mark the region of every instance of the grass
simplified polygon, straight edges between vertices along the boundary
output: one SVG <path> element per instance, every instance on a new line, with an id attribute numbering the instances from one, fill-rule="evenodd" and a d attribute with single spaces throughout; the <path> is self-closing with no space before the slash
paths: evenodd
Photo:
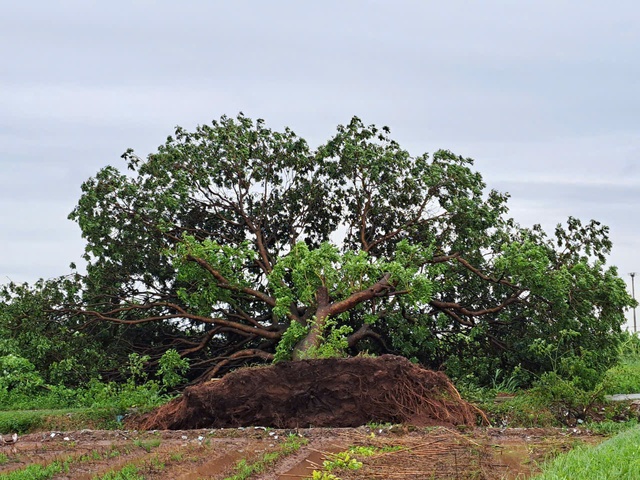
<path id="1" fill-rule="evenodd" d="M 28 466 L 22 469 L 3 474 L 0 474 L 0 480 L 48 480 L 60 473 L 68 471 L 69 466 L 67 461 L 62 462 L 56 461 L 45 466 L 34 464 Z"/>
<path id="2" fill-rule="evenodd" d="M 640 393 L 640 358 L 626 356 L 621 358 L 620 362 L 609 370 L 606 374 L 604 379 L 605 391 L 608 394 L 625 394 Z"/>
<path id="3" fill-rule="evenodd" d="M 233 476 L 225 478 L 224 480 L 245 480 L 256 474 L 264 472 L 267 468 L 275 463 L 280 457 L 290 455 L 294 453 L 309 441 L 304 438 L 293 434 L 288 436 L 286 440 L 277 451 L 266 453 L 258 460 L 252 463 L 248 463 L 245 459 L 240 460 L 235 467 L 236 472 Z"/>
<path id="4" fill-rule="evenodd" d="M 595 447 L 578 447 L 566 454 L 561 455 L 543 466 L 543 474 L 533 477 L 537 480 L 571 480 L 575 479 L 588 480 L 636 480 L 640 471 L 640 428 L 637 427 L 626 431 Z"/>
<path id="5" fill-rule="evenodd" d="M 26 410 L 0 411 L 0 432 L 14 432 L 22 434 L 40 430 L 67 430 L 81 428 L 104 429 L 112 429 L 122 427 L 116 419 L 118 411 L 113 408 L 71 408 L 55 410 Z"/>
<path id="6" fill-rule="evenodd" d="M 138 440 L 134 440 L 133 444 L 137 447 L 141 448 L 147 452 L 147 453 L 151 452 L 152 449 L 156 448 L 161 445 L 161 440 L 159 439 L 153 439 L 151 440 L 146 441 Z"/>
<path id="7" fill-rule="evenodd" d="M 94 476 L 92 480 L 144 480 L 144 477 L 139 473 L 139 469 L 134 465 L 126 465 L 121 469 L 116 471 L 112 471 L 100 476 Z"/>
<path id="8" fill-rule="evenodd" d="M 61 473 L 68 473 L 71 466 L 77 463 L 97 461 L 103 458 L 113 458 L 120 455 L 120 451 L 112 448 L 111 450 L 101 453 L 95 450 L 80 456 L 76 456 L 72 455 L 62 460 L 56 460 L 46 465 L 33 464 L 12 472 L 0 474 L 0 480 L 47 480 L 55 477 Z M 126 465 L 122 470 L 108 472 L 102 476 L 97 476 L 92 480 L 143 480 L 142 476 L 138 475 L 138 468 L 132 465 Z M 160 444 L 159 439 L 156 444 L 153 440 L 147 445 L 137 445 L 149 449 Z"/>
<path id="9" fill-rule="evenodd" d="M 594 432 L 592 433 L 610 436 L 616 435 L 624 431 L 638 426 L 640 422 L 635 418 L 629 419 L 631 420 L 623 421 L 606 420 L 599 422 L 589 422 L 585 424 L 585 427 Z"/>

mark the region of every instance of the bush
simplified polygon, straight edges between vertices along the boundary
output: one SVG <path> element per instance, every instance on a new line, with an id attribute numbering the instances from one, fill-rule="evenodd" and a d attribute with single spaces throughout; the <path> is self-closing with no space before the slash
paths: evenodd
<path id="1" fill-rule="evenodd" d="M 601 386 L 593 390 L 586 390 L 582 388 L 579 382 L 574 381 L 563 378 L 554 372 L 549 372 L 542 375 L 539 381 L 537 381 L 532 391 L 536 395 L 551 409 L 558 421 L 567 425 L 574 425 L 576 421 L 584 421 L 592 408 L 597 404 L 601 404 L 604 400 L 604 391 Z"/>
<path id="2" fill-rule="evenodd" d="M 36 394 L 39 386 L 40 388 L 44 383 L 43 379 L 36 370 L 34 365 L 28 360 L 22 357 L 12 354 L 0 357 L 0 392 L 11 393 L 32 394 Z"/>

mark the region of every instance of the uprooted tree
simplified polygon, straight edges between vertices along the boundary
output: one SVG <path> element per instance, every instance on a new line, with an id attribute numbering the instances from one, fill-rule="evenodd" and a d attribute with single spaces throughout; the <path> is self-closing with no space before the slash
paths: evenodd
<path id="1" fill-rule="evenodd" d="M 523 228 L 507 217 L 507 195 L 487 190 L 480 174 L 472 170 L 472 160 L 441 150 L 432 155 L 412 156 L 389 137 L 389 129 L 365 125 L 356 117 L 315 152 L 289 128 L 279 133 L 240 114 L 237 118 L 224 117 L 191 133 L 179 127 L 156 152 L 141 160 L 131 149 L 123 155 L 129 174 L 107 166 L 83 184 L 81 200 L 69 217 L 78 223 L 86 240 L 87 274 L 74 276 L 73 301 L 57 300 L 52 312 L 98 334 L 109 351 L 137 351 L 157 358 L 170 347 L 191 358 L 193 373 L 210 377 L 242 363 L 358 353 L 399 353 L 433 367 L 445 367 L 454 375 L 470 374 L 485 383 L 519 368 L 522 372 L 563 371 L 569 375 L 601 372 L 613 359 L 625 309 L 633 303 L 615 269 L 604 264 L 611 247 L 607 228 L 594 221 L 584 224 L 572 217 L 550 237 L 538 226 Z M 105 342 L 110 335 L 118 342 Z"/>

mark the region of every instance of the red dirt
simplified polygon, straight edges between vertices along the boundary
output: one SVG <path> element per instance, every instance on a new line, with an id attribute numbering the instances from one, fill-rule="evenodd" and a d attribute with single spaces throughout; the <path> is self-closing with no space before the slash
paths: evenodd
<path id="1" fill-rule="evenodd" d="M 239 429 L 137 432 L 131 431 L 76 431 L 60 432 L 52 437 L 50 432 L 20 436 L 14 451 L 8 447 L 0 448 L 5 457 L 0 466 L 0 475 L 36 463 L 43 465 L 75 457 L 68 470 L 56 476 L 55 480 L 87 480 L 131 464 L 138 466 L 140 474 L 149 480 L 173 479 L 180 480 L 221 480 L 233 475 L 238 459 L 251 464 L 267 453 L 280 451 L 291 434 L 309 442 L 295 453 L 283 456 L 261 473 L 252 477 L 258 480 L 289 480 L 311 476 L 314 470 L 321 470 L 323 461 L 339 451 L 346 451 L 352 446 L 373 446 L 378 454 L 363 457 L 356 453 L 350 455 L 364 463 L 359 470 L 342 470 L 334 473 L 344 480 L 369 479 L 399 479 L 522 480 L 537 472 L 538 463 L 578 445 L 599 443 L 603 438 L 578 429 L 562 429 L 430 428 L 419 428 L 398 425 L 390 427 L 334 429 L 269 430 L 250 428 Z"/>
<path id="2" fill-rule="evenodd" d="M 168 429 L 224 428 L 257 425 L 278 428 L 335 427 L 356 427 L 370 422 L 411 424 L 417 426 L 440 425 L 475 425 L 484 414 L 462 399 L 445 374 L 428 370 L 411 363 L 403 357 L 385 355 L 377 358 L 361 357 L 342 359 L 325 359 L 285 362 L 267 367 L 240 369 L 219 380 L 187 388 L 182 396 L 139 419 L 130 420 L 128 426 L 145 430 Z"/>

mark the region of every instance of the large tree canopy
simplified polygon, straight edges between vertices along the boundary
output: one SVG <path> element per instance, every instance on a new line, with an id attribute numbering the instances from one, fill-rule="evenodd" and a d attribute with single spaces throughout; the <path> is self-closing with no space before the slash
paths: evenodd
<path id="1" fill-rule="evenodd" d="M 86 240 L 87 273 L 82 280 L 79 300 L 55 308 L 75 319 L 108 324 L 129 347 L 157 358 L 170 347 L 191 358 L 194 371 L 209 376 L 246 361 L 298 358 L 367 351 L 400 353 L 432 367 L 445 367 L 454 375 L 472 371 L 482 382 L 494 377 L 496 371 L 510 372 L 518 365 L 524 372 L 580 368 L 600 372 L 612 360 L 625 309 L 633 303 L 615 269 L 604 265 L 611 247 L 607 228 L 594 221 L 585 225 L 572 217 L 550 237 L 537 226 L 526 230 L 507 218 L 507 195 L 487 190 L 480 174 L 472 170 L 473 161 L 443 150 L 414 157 L 389 137 L 389 129 L 367 126 L 356 117 L 314 151 L 289 128 L 280 133 L 242 115 L 224 118 L 190 132 L 180 128 L 154 153 L 142 160 L 130 150 L 123 155 L 130 173 L 108 166 L 83 184 L 81 200 L 69 217 L 78 223 Z"/>

